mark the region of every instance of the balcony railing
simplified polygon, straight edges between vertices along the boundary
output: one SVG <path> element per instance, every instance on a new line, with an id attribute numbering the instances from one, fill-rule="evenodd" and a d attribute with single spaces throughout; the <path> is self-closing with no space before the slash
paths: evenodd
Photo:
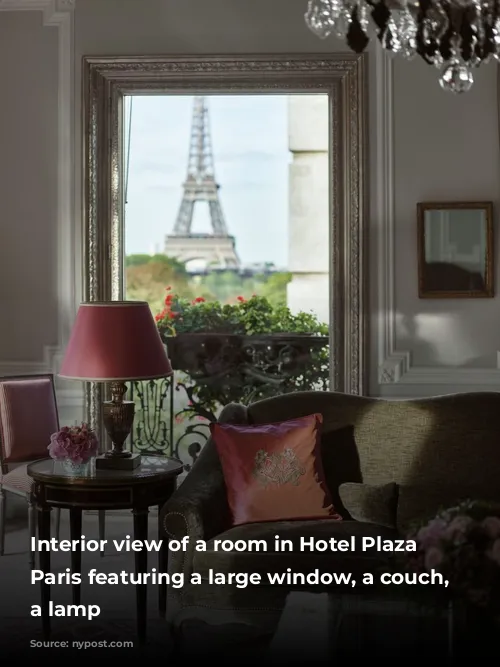
<path id="1" fill-rule="evenodd" d="M 298 390 L 329 390 L 328 337 L 299 334 L 273 334 L 254 336 L 234 336 L 222 334 L 182 334 L 168 342 L 169 355 L 175 370 L 172 377 L 159 380 L 139 381 L 130 384 L 129 394 L 136 403 L 136 417 L 128 445 L 133 451 L 168 455 L 181 459 L 188 470 L 197 457 L 209 435 L 209 423 L 217 420 L 217 415 L 224 405 L 233 402 L 248 404 L 256 400 Z"/>

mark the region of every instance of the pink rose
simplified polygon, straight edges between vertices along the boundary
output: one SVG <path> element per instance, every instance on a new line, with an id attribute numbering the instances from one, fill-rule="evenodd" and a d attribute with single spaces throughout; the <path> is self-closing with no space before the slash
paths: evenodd
<path id="1" fill-rule="evenodd" d="M 87 462 L 91 457 L 97 455 L 98 445 L 98 441 L 93 431 L 87 427 L 87 425 L 83 424 L 78 427 L 63 427 L 59 432 L 52 434 L 48 448 L 50 456 L 55 459 L 69 459 L 77 463 Z"/>
<path id="2" fill-rule="evenodd" d="M 425 566 L 427 570 L 431 570 L 437 568 L 443 562 L 444 556 L 442 550 L 436 547 L 430 547 L 427 551 L 425 555 Z"/>
<path id="3" fill-rule="evenodd" d="M 443 538 L 454 543 L 460 543 L 465 539 L 467 532 L 470 527 L 474 522 L 471 517 L 464 515 L 458 515 L 450 523 L 443 533 Z"/>
<path id="4" fill-rule="evenodd" d="M 427 524 L 428 525 L 422 527 L 418 532 L 416 538 L 422 548 L 426 549 L 437 544 L 441 541 L 446 524 L 442 519 L 434 519 Z"/>

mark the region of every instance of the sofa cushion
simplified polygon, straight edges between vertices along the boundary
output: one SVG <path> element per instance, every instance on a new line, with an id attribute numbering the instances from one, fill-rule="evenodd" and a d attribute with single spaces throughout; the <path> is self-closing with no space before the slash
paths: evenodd
<path id="1" fill-rule="evenodd" d="M 252 423 L 283 420 L 315 412 L 323 414 L 323 441 L 331 437 L 332 449 L 337 447 L 339 429 L 352 429 L 353 439 L 350 445 L 351 462 L 348 470 L 343 470 L 338 462 L 336 469 L 339 485 L 344 482 L 361 482 L 371 484 L 385 484 L 393 481 L 400 485 L 439 488 L 452 484 L 466 492 L 472 499 L 487 497 L 500 502 L 500 392 L 474 392 L 414 399 L 392 400 L 333 392 L 311 392 L 292 392 L 253 403 L 248 408 L 248 419 Z M 415 504 L 411 516 L 409 510 L 405 519 L 418 520 L 427 510 L 424 495 L 421 504 Z M 332 499 L 335 505 L 334 489 L 331 487 Z M 329 483 L 325 462 L 325 474 Z M 334 459 L 339 460 L 333 452 Z"/>
<path id="2" fill-rule="evenodd" d="M 396 528 L 396 519 L 398 492 L 398 487 L 396 483 L 391 483 L 380 485 L 372 485 L 348 482 L 340 485 L 339 490 L 339 494 L 344 507 L 347 511 L 351 519 L 362 522 L 372 523 L 392 528 Z"/>
<path id="3" fill-rule="evenodd" d="M 255 522 L 297 519 L 341 518 L 334 510 L 324 478 L 320 453 L 321 415 L 312 414 L 308 416 L 283 422 L 256 426 L 212 423 L 210 428 L 220 459 L 227 489 L 228 502 L 233 516 L 233 525 Z"/>
<path id="4" fill-rule="evenodd" d="M 193 570 L 201 574 L 202 578 L 207 578 L 209 569 L 223 573 L 258 573 L 265 576 L 267 573 L 284 572 L 289 568 L 294 572 L 307 573 L 318 568 L 321 572 L 336 573 L 352 573 L 355 578 L 367 572 L 375 573 L 391 562 L 393 552 L 382 552 L 371 549 L 361 552 L 361 538 L 378 536 L 385 540 L 392 540 L 398 537 L 397 531 L 383 526 L 353 521 L 336 521 L 327 519 L 322 521 L 291 521 L 248 524 L 231 528 L 208 542 L 206 551 L 195 552 Z M 339 540 L 348 540 L 355 537 L 357 548 L 355 552 L 328 551 L 300 551 L 301 539 L 328 540 L 333 537 Z M 241 551 L 222 551 L 219 544 L 216 548 L 215 540 L 229 540 L 233 543 L 239 540 L 264 540 L 267 550 Z M 276 535 L 282 540 L 291 540 L 294 551 L 276 551 L 275 546 Z M 268 583 L 264 578 L 262 584 Z"/>

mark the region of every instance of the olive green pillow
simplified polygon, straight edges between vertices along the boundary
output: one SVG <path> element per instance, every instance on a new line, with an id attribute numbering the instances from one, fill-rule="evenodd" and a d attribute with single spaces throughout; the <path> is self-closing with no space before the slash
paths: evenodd
<path id="1" fill-rule="evenodd" d="M 390 528 L 396 528 L 397 516 L 398 486 L 395 482 L 381 485 L 370 485 L 362 483 L 347 482 L 340 485 L 339 494 L 343 505 L 349 514 L 350 518 L 357 521 L 381 525 Z"/>

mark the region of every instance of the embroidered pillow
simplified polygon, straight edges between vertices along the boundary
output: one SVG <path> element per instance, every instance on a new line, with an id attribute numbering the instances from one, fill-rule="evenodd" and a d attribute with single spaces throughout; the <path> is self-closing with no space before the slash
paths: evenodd
<path id="1" fill-rule="evenodd" d="M 227 489 L 228 503 L 232 513 L 234 525 L 257 522 L 302 519 L 332 518 L 342 520 L 333 508 L 328 490 L 325 484 L 319 447 L 322 422 L 322 415 L 316 414 L 280 423 L 255 425 L 211 424 L 211 433 L 219 455 Z"/>

